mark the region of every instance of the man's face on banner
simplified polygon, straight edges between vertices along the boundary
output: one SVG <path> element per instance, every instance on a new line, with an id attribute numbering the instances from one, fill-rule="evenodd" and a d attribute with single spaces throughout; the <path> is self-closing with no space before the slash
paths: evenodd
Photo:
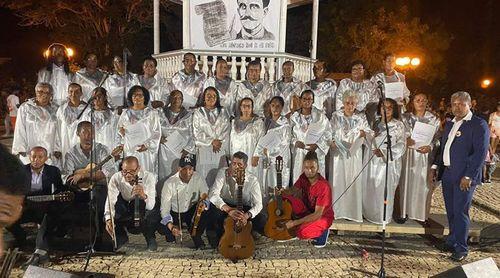
<path id="1" fill-rule="evenodd" d="M 238 12 L 240 16 L 240 20 L 243 27 L 248 30 L 252 30 L 261 25 L 262 25 L 263 20 L 266 15 L 268 11 L 268 7 L 264 7 L 263 0 L 238 0 Z"/>

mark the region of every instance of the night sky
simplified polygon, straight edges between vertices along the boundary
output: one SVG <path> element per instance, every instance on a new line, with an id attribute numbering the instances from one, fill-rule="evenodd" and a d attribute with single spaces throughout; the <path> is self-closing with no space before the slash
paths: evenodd
<path id="1" fill-rule="evenodd" d="M 444 25 L 453 38 L 445 60 L 448 70 L 447 74 L 446 87 L 453 91 L 460 89 L 468 90 L 473 94 L 488 94 L 500 99 L 498 91 L 500 80 L 500 16 L 500 1 L 494 0 L 454 1 L 437 0 L 431 1 L 406 1 L 411 12 L 432 28 L 439 22 Z M 11 74 L 20 75 L 29 78 L 34 78 L 37 71 L 44 63 L 42 53 L 52 41 L 50 38 L 52 33 L 44 27 L 24 27 L 18 26 L 19 19 L 7 9 L 0 9 L 0 57 L 7 57 L 12 58 L 12 62 L 0 69 L 3 79 Z M 311 5 L 300 7 L 289 10 L 289 25 L 303 20 L 305 29 L 310 30 Z M 486 77 L 494 79 L 494 86 L 486 91 L 481 91 L 479 87 L 480 80 Z M 286 43 L 302 43 L 310 38 L 309 30 L 300 41 L 291 41 L 289 37 Z M 304 48 L 296 47 L 296 54 L 307 55 L 308 46 L 304 44 Z M 152 30 L 148 29 L 141 35 L 141 39 L 152 39 Z M 152 43 L 146 44 L 140 53 L 152 53 Z M 173 49 L 166 49 L 162 43 L 162 51 L 168 51 Z M 78 46 L 77 42 L 70 42 L 71 45 Z M 85 51 L 77 49 L 78 53 L 81 54 Z M 318 56 L 321 56 L 321 49 L 318 49 Z"/>

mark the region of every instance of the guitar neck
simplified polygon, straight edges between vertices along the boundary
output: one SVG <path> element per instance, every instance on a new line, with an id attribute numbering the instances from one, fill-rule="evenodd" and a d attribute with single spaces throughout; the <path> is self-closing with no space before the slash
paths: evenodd
<path id="1" fill-rule="evenodd" d="M 27 196 L 26 199 L 33 202 L 42 202 L 55 201 L 55 195 L 39 195 L 37 196 Z"/>
<path id="2" fill-rule="evenodd" d="M 106 163 L 112 158 L 114 157 L 112 155 L 108 155 L 106 158 L 96 165 L 96 166 L 93 171 L 95 171 L 101 169 L 105 163 Z"/>
<path id="3" fill-rule="evenodd" d="M 277 171 L 277 189 L 280 189 L 278 190 L 282 189 L 282 173 L 281 171 Z"/>
<path id="4" fill-rule="evenodd" d="M 237 209 L 241 211 L 243 210 L 243 204 L 242 191 L 243 187 L 242 185 L 238 185 L 237 192 Z"/>

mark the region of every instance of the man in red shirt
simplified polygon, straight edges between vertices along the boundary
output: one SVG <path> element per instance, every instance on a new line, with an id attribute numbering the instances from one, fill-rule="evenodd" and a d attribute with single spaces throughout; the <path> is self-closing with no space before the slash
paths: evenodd
<path id="1" fill-rule="evenodd" d="M 317 154 L 314 152 L 310 152 L 305 155 L 303 166 L 303 173 L 295 183 L 293 188 L 290 189 L 290 195 L 283 196 L 291 202 L 293 213 L 297 218 L 286 223 L 286 229 L 296 228 L 296 236 L 300 239 L 313 239 L 312 243 L 315 247 L 320 248 L 325 247 L 329 234 L 329 229 L 334 219 L 334 213 L 332 207 L 332 197 L 331 188 L 327 180 L 318 172 L 319 168 Z"/>

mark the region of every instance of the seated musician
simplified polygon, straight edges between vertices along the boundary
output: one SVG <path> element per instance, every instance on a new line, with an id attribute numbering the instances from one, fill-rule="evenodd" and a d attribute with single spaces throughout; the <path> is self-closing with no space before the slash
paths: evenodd
<path id="1" fill-rule="evenodd" d="M 156 176 L 152 173 L 145 170 L 142 170 L 136 157 L 130 156 L 123 159 L 121 172 L 115 173 L 111 178 L 108 184 L 108 196 L 105 207 L 105 217 L 106 229 L 110 236 L 115 239 L 118 249 L 129 241 L 126 229 L 130 232 L 138 231 L 142 233 L 146 240 L 148 251 L 157 251 L 157 243 L 155 237 L 155 231 L 160 221 L 160 217 L 155 206 L 156 202 Z M 135 213 L 139 214 L 139 221 L 135 222 Z M 137 196 L 139 205 L 134 204 Z"/>
<path id="2" fill-rule="evenodd" d="M 22 223 L 35 222 L 41 224 L 37 233 L 36 244 L 36 249 L 34 253 L 24 265 L 25 268 L 29 265 L 38 265 L 47 262 L 49 258 L 48 254 L 49 246 L 48 238 L 53 232 L 58 223 L 59 214 L 64 204 L 57 202 L 33 203 L 26 200 L 25 205 L 21 218 L 15 223 L 7 229 L 13 234 L 18 245 L 24 245 L 26 238 L 26 233 L 21 226 Z M 30 187 L 27 196 L 42 195 L 51 195 L 65 190 L 61 179 L 61 173 L 57 167 L 45 164 L 48 159 L 48 154 L 45 148 L 38 146 L 31 149 L 29 157 L 31 163 L 24 166 L 26 171 L 31 179 Z"/>
<path id="3" fill-rule="evenodd" d="M 89 189 L 88 187 L 91 173 L 88 167 L 91 161 L 91 152 L 92 150 L 94 167 L 92 173 L 95 184 L 100 186 L 95 186 L 92 190 L 94 194 L 99 217 L 102 217 L 104 212 L 104 204 L 106 197 L 106 179 L 111 177 L 116 171 L 115 160 L 117 161 L 122 150 L 120 145 L 111 152 L 106 146 L 96 142 L 92 146 L 92 124 L 88 121 L 82 121 L 77 126 L 76 134 L 79 138 L 79 144 L 74 145 L 65 155 L 64 168 L 64 173 L 66 177 L 66 182 L 69 187 L 77 190 L 75 198 L 75 206 L 80 207 L 86 211 L 85 207 L 90 198 Z M 96 164 L 103 163 L 106 159 L 110 159 L 101 167 L 96 167 Z"/>
<path id="4" fill-rule="evenodd" d="M 334 213 L 332 207 L 332 195 L 331 188 L 327 180 L 319 173 L 318 159 L 316 152 L 308 152 L 303 161 L 303 172 L 295 183 L 293 187 L 283 192 L 283 196 L 291 202 L 293 213 L 296 219 L 286 222 L 286 229 L 296 229 L 296 236 L 300 239 L 312 239 L 312 243 L 315 247 L 320 248 L 325 247 L 329 236 L 329 229 L 334 219 Z"/>
<path id="5" fill-rule="evenodd" d="M 245 225 L 247 221 L 251 221 L 253 230 L 263 235 L 263 229 L 267 218 L 259 212 L 263 209 L 261 188 L 257 178 L 246 170 L 242 194 L 243 211 L 236 209 L 237 199 L 237 187 L 234 175 L 236 169 L 247 169 L 248 156 L 242 152 L 236 152 L 233 156 L 229 167 L 221 168 L 218 172 L 214 184 L 209 193 L 209 199 L 212 204 L 209 210 L 209 216 L 210 220 L 207 226 L 207 236 L 210 244 L 213 248 L 217 248 L 220 240 L 224 232 L 224 221 L 228 215 L 237 221 L 242 221 Z"/>
<path id="6" fill-rule="evenodd" d="M 167 242 L 171 242 L 175 241 L 175 237 L 181 236 L 181 231 L 179 221 L 188 225 L 190 234 L 192 234 L 193 223 L 193 217 L 196 213 L 197 206 L 201 197 L 204 193 L 208 195 L 208 188 L 204 177 L 194 171 L 196 160 L 193 155 L 187 155 L 179 160 L 178 172 L 165 181 L 161 194 L 161 209 L 160 209 L 162 220 L 161 228 L 165 233 Z M 204 248 L 205 244 L 200 236 L 204 233 L 208 219 L 207 214 L 203 212 L 198 221 L 195 233 L 192 237 L 195 249 Z M 210 203 L 207 197 L 203 202 L 204 210 L 208 210 Z"/>

